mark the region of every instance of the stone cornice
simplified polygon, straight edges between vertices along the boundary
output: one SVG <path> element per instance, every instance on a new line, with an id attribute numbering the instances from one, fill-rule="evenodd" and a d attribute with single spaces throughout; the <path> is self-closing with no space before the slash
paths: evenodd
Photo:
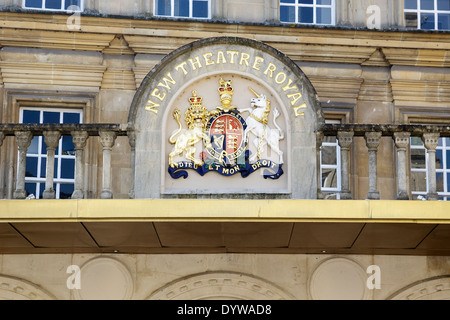
<path id="1" fill-rule="evenodd" d="M 88 16 L 81 16 L 81 31 L 74 31 L 67 28 L 67 20 L 70 15 L 6 12 L 0 12 L 0 44 L 4 46 L 6 40 L 12 43 L 14 39 L 5 39 L 8 34 L 15 30 L 28 30 L 24 39 L 17 37 L 14 41 L 21 42 L 32 41 L 34 37 L 32 33 L 40 32 L 43 36 L 51 36 L 50 32 L 62 32 L 60 40 L 69 38 L 73 44 L 73 49 L 78 49 L 76 45 L 93 37 L 98 38 L 100 34 L 104 37 L 103 42 L 97 42 L 98 47 L 106 46 L 114 39 L 115 35 L 120 34 L 130 37 L 136 36 L 151 37 L 176 38 L 183 39 L 187 42 L 197 39 L 216 36 L 246 36 L 269 44 L 284 43 L 369 47 L 402 48 L 417 48 L 433 50 L 450 50 L 450 32 L 396 31 L 380 31 L 352 28 L 314 28 L 302 26 L 264 25 L 211 22 L 187 21 L 152 19 L 140 19 Z"/>

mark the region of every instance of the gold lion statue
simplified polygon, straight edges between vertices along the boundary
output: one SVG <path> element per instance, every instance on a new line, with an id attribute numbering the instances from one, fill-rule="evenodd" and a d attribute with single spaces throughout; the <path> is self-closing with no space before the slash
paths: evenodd
<path id="1" fill-rule="evenodd" d="M 193 96 L 189 98 L 190 106 L 185 113 L 185 120 L 188 129 L 184 133 L 180 134 L 183 129 L 180 119 L 180 112 L 177 108 L 172 115 L 177 122 L 180 128 L 169 138 L 169 142 L 175 146 L 169 156 L 169 165 L 173 168 L 177 165 L 173 157 L 175 157 L 185 152 L 185 158 L 192 161 L 196 165 L 200 166 L 204 164 L 203 160 L 195 157 L 196 150 L 195 145 L 199 141 L 204 140 L 208 148 L 210 147 L 209 136 L 204 132 L 209 118 L 209 113 L 206 107 L 202 106 L 202 98 L 197 97 L 197 92 L 193 90 Z"/>

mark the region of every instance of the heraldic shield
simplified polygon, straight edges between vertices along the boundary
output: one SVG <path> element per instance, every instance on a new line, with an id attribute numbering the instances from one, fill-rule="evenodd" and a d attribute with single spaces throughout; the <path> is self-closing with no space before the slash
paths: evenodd
<path id="1" fill-rule="evenodd" d="M 241 109 L 231 104 L 234 91 L 231 80 L 220 79 L 218 90 L 221 104 L 209 112 L 203 104 L 203 100 L 195 90 L 189 100 L 190 106 L 185 113 L 185 121 L 188 129 L 183 129 L 180 110 L 176 109 L 172 115 L 180 128 L 169 137 L 169 142 L 174 145 L 169 155 L 169 161 L 168 172 L 173 179 L 188 178 L 188 170 L 192 170 L 203 176 L 209 172 L 213 172 L 225 176 L 233 176 L 239 174 L 244 178 L 261 169 L 265 169 L 263 175 L 264 179 L 278 179 L 283 173 L 283 154 L 279 147 L 279 141 L 283 139 L 284 135 L 281 129 L 275 122 L 279 114 L 278 109 L 271 110 L 270 100 L 250 89 L 256 97 L 250 101 L 250 108 Z M 262 156 L 269 149 L 277 154 L 278 161 L 267 159 Z M 268 124 L 272 113 L 275 128 L 270 128 Z M 174 160 L 184 155 L 184 159 L 180 161 Z M 245 112 L 249 114 L 247 118 L 242 117 Z M 253 145 L 253 152 L 248 148 Z"/>

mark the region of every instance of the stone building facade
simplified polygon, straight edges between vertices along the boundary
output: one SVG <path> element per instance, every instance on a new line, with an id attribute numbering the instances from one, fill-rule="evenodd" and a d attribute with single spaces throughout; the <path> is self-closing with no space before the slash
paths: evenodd
<path id="1" fill-rule="evenodd" d="M 330 0 L 290 1 L 278 0 L 100 1 L 0 0 L 0 100 L 0 299 L 448 299 L 450 295 L 449 229 L 450 163 L 450 55 L 450 1 L 383 1 Z M 267 113 L 254 114 L 261 102 Z"/>

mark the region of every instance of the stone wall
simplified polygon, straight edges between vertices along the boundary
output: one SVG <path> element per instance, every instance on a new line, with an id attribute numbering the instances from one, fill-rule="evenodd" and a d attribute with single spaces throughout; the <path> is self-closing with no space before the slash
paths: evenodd
<path id="1" fill-rule="evenodd" d="M 55 299 L 59 300 L 84 299 L 123 299 L 137 300 L 150 299 L 218 299 L 275 300 L 279 299 L 296 300 L 316 300 L 335 299 L 339 300 L 432 299 L 448 299 L 450 295 L 450 263 L 447 257 L 379 256 L 361 255 L 345 256 L 323 255 L 228 254 L 196 255 L 131 255 L 114 253 L 102 255 L 77 254 L 43 255 L 0 255 L 0 298 L 15 299 Z"/>

